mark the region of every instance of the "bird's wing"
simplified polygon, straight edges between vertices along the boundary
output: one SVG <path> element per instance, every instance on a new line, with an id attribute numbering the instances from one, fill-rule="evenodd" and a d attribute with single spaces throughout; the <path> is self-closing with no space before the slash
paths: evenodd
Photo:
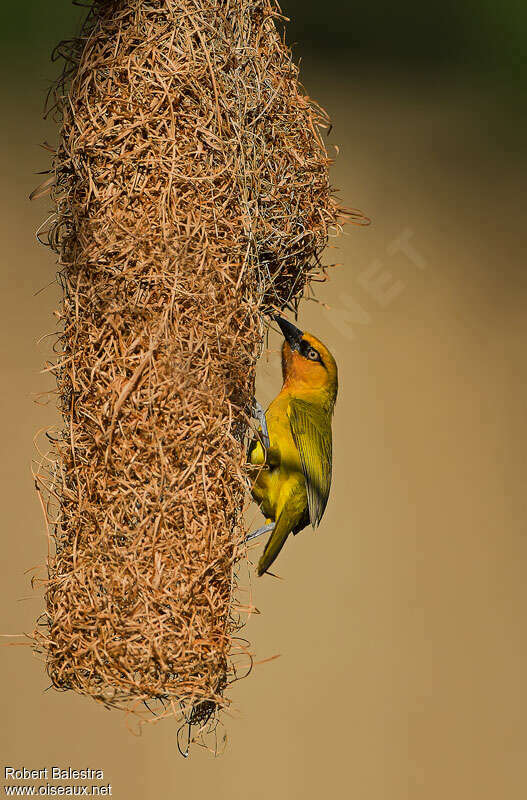
<path id="1" fill-rule="evenodd" d="M 328 499 L 330 490 L 332 473 L 332 442 L 331 423 L 329 415 L 312 404 L 298 399 L 290 399 L 288 414 L 293 438 L 299 453 L 306 484 L 310 521 L 313 527 L 317 527 L 323 515 Z"/>

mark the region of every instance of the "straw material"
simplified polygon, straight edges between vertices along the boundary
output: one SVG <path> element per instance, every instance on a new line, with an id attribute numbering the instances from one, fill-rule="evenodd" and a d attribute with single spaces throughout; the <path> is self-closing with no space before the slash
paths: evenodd
<path id="1" fill-rule="evenodd" d="M 61 46 L 67 69 L 54 95 L 61 121 L 60 141 L 53 162 L 55 218 L 47 240 L 59 252 L 63 297 L 55 371 L 64 426 L 38 476 L 49 525 L 51 542 L 46 587 L 47 611 L 35 634 L 37 648 L 44 652 L 53 686 L 92 696 L 107 705 L 135 710 L 142 701 L 163 700 L 168 713 L 194 714 L 193 721 L 226 704 L 224 689 L 236 675 L 236 654 L 247 650 L 236 637 L 235 566 L 244 553 L 242 512 L 247 496 L 246 446 L 257 359 L 263 344 L 263 312 L 296 304 L 311 276 L 320 272 L 317 259 L 341 213 L 328 182 L 328 158 L 319 134 L 328 119 L 302 92 L 296 68 L 274 22 L 281 15 L 274 0 L 101 0 L 93 5 L 79 39 Z"/>

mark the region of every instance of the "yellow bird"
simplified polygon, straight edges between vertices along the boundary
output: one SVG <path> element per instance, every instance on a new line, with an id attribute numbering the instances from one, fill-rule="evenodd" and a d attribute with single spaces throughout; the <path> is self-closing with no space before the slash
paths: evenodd
<path id="1" fill-rule="evenodd" d="M 247 537 L 247 541 L 267 531 L 272 531 L 258 565 L 258 575 L 265 573 L 277 557 L 290 533 L 297 534 L 310 523 L 315 529 L 322 518 L 329 496 L 332 472 L 332 444 L 331 421 L 338 388 L 338 373 L 335 359 L 324 345 L 310 333 L 303 332 L 283 318 L 274 316 L 285 338 L 282 349 L 282 363 L 283 383 L 282 389 L 265 414 L 258 405 L 254 412 L 261 424 L 262 434 L 260 440 L 255 439 L 249 450 L 250 464 L 262 467 L 252 487 L 252 494 L 267 519 L 267 524 Z"/>

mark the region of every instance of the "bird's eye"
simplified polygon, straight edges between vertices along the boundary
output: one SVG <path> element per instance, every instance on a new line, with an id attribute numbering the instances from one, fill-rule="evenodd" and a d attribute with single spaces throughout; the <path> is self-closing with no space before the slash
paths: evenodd
<path id="1" fill-rule="evenodd" d="M 307 357 L 312 360 L 317 360 L 319 359 L 319 355 L 317 351 L 313 348 L 310 348 L 307 353 Z"/>

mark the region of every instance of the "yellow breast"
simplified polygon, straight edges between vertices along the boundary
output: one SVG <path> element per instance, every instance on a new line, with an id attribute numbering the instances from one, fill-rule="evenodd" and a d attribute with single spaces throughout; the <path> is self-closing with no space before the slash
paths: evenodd
<path id="1" fill-rule="evenodd" d="M 289 401 L 288 393 L 282 392 L 272 403 L 266 413 L 266 418 L 275 465 L 262 468 L 252 488 L 253 496 L 268 519 L 275 520 L 286 495 L 290 497 L 295 495 L 299 504 L 305 507 L 306 503 L 305 482 L 299 454 L 293 439 L 287 412 Z M 264 450 L 259 442 L 252 450 L 250 460 L 253 465 L 259 466 L 264 463 Z"/>

